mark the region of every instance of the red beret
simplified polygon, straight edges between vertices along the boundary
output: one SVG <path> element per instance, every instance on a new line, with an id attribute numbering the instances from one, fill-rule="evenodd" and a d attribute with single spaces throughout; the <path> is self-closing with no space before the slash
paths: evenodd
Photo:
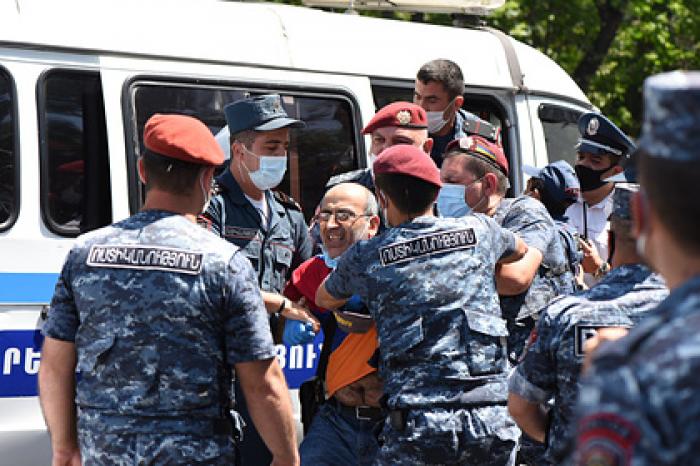
<path id="1" fill-rule="evenodd" d="M 196 164 L 216 166 L 222 164 L 224 160 L 223 152 L 210 130 L 199 120 L 190 116 L 170 114 L 154 114 L 146 123 L 144 130 L 144 145 L 150 150 L 160 155 Z"/>
<path id="2" fill-rule="evenodd" d="M 446 147 L 445 154 L 455 151 L 465 153 L 476 157 L 488 163 L 499 170 L 507 176 L 509 172 L 508 162 L 502 148 L 497 144 L 493 143 L 482 137 L 478 136 L 468 136 L 451 141 Z"/>
<path id="3" fill-rule="evenodd" d="M 390 147 L 381 152 L 373 164 L 373 170 L 374 174 L 398 174 L 410 176 L 424 181 L 433 184 L 438 187 L 442 187 L 442 183 L 440 179 L 440 172 L 435 163 L 428 154 L 421 149 L 411 145 L 399 144 Z"/>
<path id="4" fill-rule="evenodd" d="M 387 127 L 391 126 L 396 127 L 402 127 L 419 129 L 423 129 L 427 128 L 427 116 L 425 110 L 421 107 L 415 104 L 408 102 L 395 102 L 387 105 L 378 111 L 362 131 L 362 134 L 369 134 L 379 128 Z"/>

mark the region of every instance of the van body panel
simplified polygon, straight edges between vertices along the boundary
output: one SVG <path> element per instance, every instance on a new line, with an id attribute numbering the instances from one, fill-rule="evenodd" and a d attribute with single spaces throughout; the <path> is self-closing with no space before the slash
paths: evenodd
<path id="1" fill-rule="evenodd" d="M 238 92 L 279 92 L 301 109 L 300 101 L 316 102 L 307 109 L 326 136 L 318 146 L 333 144 L 331 125 L 341 123 L 348 152 L 343 155 L 350 168 L 366 167 L 370 140 L 359 133 L 385 99 L 411 100 L 416 71 L 423 63 L 440 56 L 455 60 L 464 70 L 466 81 L 466 106 L 501 126 L 503 143 L 511 164 L 512 194 L 522 192 L 521 164 L 542 166 L 565 152 L 572 139 L 572 119 L 591 105 L 570 77 L 545 55 L 510 38 L 523 78 L 521 88 L 514 83 L 503 43 L 495 34 L 483 29 L 461 29 L 330 13 L 286 5 L 207 1 L 167 0 L 114 2 L 21 0 L 0 3 L 0 16 L 7 20 L 0 34 L 0 67 L 12 79 L 16 125 L 19 212 L 13 225 L 0 233 L 0 359 L 0 410 L 10 416 L 0 416 L 0 449 L 9 464 L 47 464 L 50 449 L 35 390 L 41 340 L 41 314 L 46 312 L 62 263 L 76 236 L 48 226 L 47 199 L 52 194 L 44 179 L 57 176 L 46 164 L 57 138 L 48 134 L 49 121 L 64 121 L 45 107 L 48 82 L 57 75 L 87 75 L 95 80 L 101 99 L 90 111 L 103 113 L 106 171 L 97 179 L 84 178 L 95 186 L 107 189 L 112 222 L 125 218 L 141 206 L 134 161 L 140 149 L 138 120 L 146 116 L 136 103 L 138 91 L 170 88 Z M 320 352 L 321 334 L 311 344 L 276 348 L 292 394 L 297 419 L 296 387 L 314 372 Z M 317 149 L 315 159 L 304 159 L 303 149 L 294 148 L 290 157 L 290 186 L 298 191 L 309 182 L 326 183 L 317 170 L 335 153 Z M 152 21 L 166 13 L 168 21 Z M 322 113 L 336 108 L 337 116 Z M 558 127 L 564 127 L 567 133 L 560 137 Z M 193 109 L 173 107 L 185 112 Z"/>

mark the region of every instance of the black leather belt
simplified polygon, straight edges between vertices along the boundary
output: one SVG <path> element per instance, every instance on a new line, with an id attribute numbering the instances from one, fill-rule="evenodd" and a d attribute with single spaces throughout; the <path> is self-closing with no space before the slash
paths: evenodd
<path id="1" fill-rule="evenodd" d="M 348 406 L 341 403 L 336 398 L 332 397 L 328 401 L 335 405 L 336 408 L 345 416 L 359 420 L 366 421 L 376 421 L 385 417 L 385 413 L 381 408 L 366 406 Z"/>

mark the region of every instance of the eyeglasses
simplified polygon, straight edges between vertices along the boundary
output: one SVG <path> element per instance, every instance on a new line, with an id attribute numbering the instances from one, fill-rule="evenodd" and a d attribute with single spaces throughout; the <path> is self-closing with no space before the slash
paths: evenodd
<path id="1" fill-rule="evenodd" d="M 319 212 L 316 216 L 317 221 L 322 222 L 326 222 L 330 220 L 331 216 L 335 216 L 335 221 L 338 223 L 344 223 L 357 221 L 356 220 L 361 217 L 367 217 L 371 215 L 366 214 L 362 214 L 358 215 L 351 211 L 347 210 L 338 210 L 333 212 L 331 211 L 323 211 Z"/>

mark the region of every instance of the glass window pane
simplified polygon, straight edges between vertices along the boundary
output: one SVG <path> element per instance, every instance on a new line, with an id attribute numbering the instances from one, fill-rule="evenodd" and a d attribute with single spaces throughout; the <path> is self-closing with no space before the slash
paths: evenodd
<path id="1" fill-rule="evenodd" d="M 582 112 L 567 108 L 545 104 L 539 105 L 538 115 L 542 123 L 547 151 L 549 163 L 559 160 L 565 160 L 573 166 L 576 160 L 576 145 L 580 136 L 577 121 Z"/>
<path id="2" fill-rule="evenodd" d="M 16 120 L 13 84 L 9 76 L 5 71 L 0 69 L 0 229 L 8 228 L 17 214 L 17 165 L 16 140 Z"/>
<path id="3" fill-rule="evenodd" d="M 102 92 L 99 74 L 95 73 L 67 71 L 51 71 L 43 81 L 43 98 L 39 103 L 39 113 L 42 118 L 41 135 L 42 148 L 43 200 L 44 214 L 50 229 L 59 234 L 73 236 L 108 224 L 112 222 L 108 150 L 106 139 L 106 128 Z"/>

